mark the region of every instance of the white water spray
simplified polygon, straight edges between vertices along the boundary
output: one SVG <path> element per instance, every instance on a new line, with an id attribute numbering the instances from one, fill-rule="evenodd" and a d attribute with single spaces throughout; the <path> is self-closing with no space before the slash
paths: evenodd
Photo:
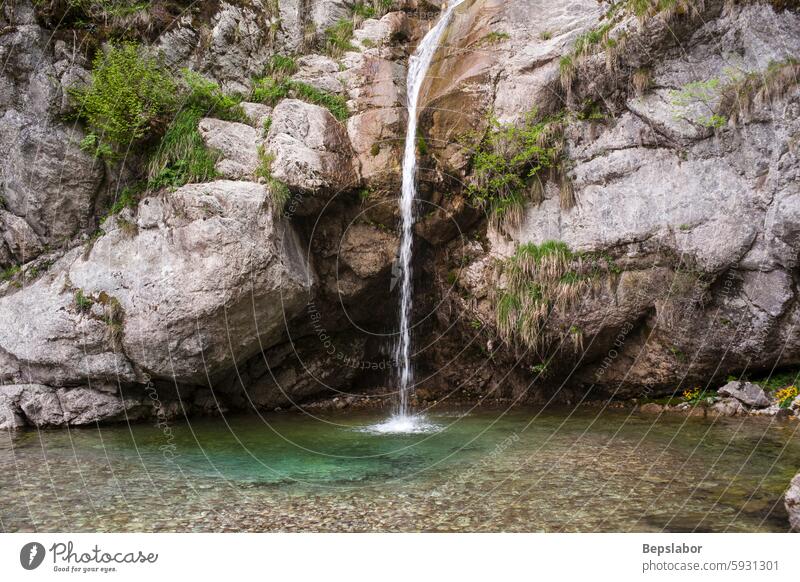
<path id="1" fill-rule="evenodd" d="M 437 48 L 455 10 L 464 0 L 453 0 L 445 9 L 438 22 L 424 37 L 409 61 L 407 80 L 408 121 L 403 162 L 402 187 L 400 206 L 402 222 L 399 262 L 401 273 L 399 320 L 399 338 L 395 354 L 399 366 L 398 379 L 399 402 L 395 416 L 384 424 L 396 428 L 396 432 L 413 432 L 417 422 L 424 423 L 422 419 L 411 416 L 409 412 L 409 394 L 414 382 L 414 374 L 411 358 L 412 341 L 411 330 L 411 318 L 413 302 L 412 275 L 412 258 L 414 215 L 414 204 L 417 196 L 416 181 L 417 160 L 416 151 L 419 94 Z"/>

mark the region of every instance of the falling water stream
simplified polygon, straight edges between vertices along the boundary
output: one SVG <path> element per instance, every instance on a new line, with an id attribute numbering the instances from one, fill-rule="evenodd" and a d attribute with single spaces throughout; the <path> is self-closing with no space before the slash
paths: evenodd
<path id="1" fill-rule="evenodd" d="M 409 60 L 407 79 L 407 96 L 408 120 L 403 161 L 402 190 L 400 199 L 401 223 L 401 240 L 399 252 L 399 264 L 401 276 L 399 316 L 399 336 L 395 350 L 395 359 L 398 364 L 398 404 L 394 415 L 387 421 L 376 427 L 380 432 L 420 432 L 429 430 L 431 426 L 422 417 L 411 414 L 409 408 L 409 395 L 414 383 L 414 373 L 411 357 L 412 344 L 411 317 L 413 304 L 412 265 L 414 210 L 417 195 L 416 180 L 417 160 L 416 143 L 418 119 L 418 103 L 421 89 L 437 48 L 455 10 L 464 0 L 453 0 L 445 9 L 437 23 L 425 36 Z"/>

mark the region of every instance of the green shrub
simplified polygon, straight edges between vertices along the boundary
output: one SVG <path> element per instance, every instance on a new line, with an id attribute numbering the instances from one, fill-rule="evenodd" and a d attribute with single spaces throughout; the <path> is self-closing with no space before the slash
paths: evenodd
<path id="1" fill-rule="evenodd" d="M 259 178 L 263 179 L 269 188 L 275 211 L 280 213 L 292 195 L 289 188 L 283 183 L 272 176 L 272 164 L 275 158 L 273 153 L 267 152 L 263 144 L 258 149 L 259 164 L 255 174 Z"/>
<path id="2" fill-rule="evenodd" d="M 269 75 L 278 80 L 281 80 L 294 74 L 297 70 L 297 64 L 295 59 L 291 56 L 279 55 L 276 54 L 271 57 L 267 69 Z"/>
<path id="3" fill-rule="evenodd" d="M 243 101 L 239 95 L 226 95 L 216 83 L 193 71 L 186 69 L 182 69 L 182 92 L 182 108 L 187 109 L 192 108 L 203 112 L 205 116 L 218 118 L 226 121 L 247 122 L 247 117 L 239 104 Z"/>
<path id="4" fill-rule="evenodd" d="M 144 189 L 142 184 L 136 184 L 138 185 L 125 187 L 119 194 L 109 210 L 107 216 L 109 216 L 117 214 L 126 208 L 135 208 L 138 203 L 139 197 Z"/>
<path id="5" fill-rule="evenodd" d="M 182 107 L 175 116 L 150 160 L 148 167 L 148 188 L 155 189 L 165 187 L 178 187 L 188 183 L 206 182 L 218 176 L 214 167 L 220 156 L 206 148 L 198 128 L 201 119 L 208 116 L 230 121 L 245 121 L 246 117 L 240 105 L 241 98 L 225 95 L 217 84 L 194 72 L 183 69 L 183 100 Z"/>
<path id="6" fill-rule="evenodd" d="M 375 8 L 371 5 L 363 1 L 357 1 L 354 5 L 352 9 L 353 15 L 362 19 L 367 19 L 375 17 L 377 12 Z"/>
<path id="7" fill-rule="evenodd" d="M 215 165 L 219 157 L 207 149 L 198 130 L 198 125 L 204 114 L 201 109 L 189 108 L 180 111 L 175 117 L 150 161 L 148 168 L 148 188 L 155 189 L 166 187 L 179 187 L 188 183 L 209 181 L 217 176 Z"/>
<path id="8" fill-rule="evenodd" d="M 85 121 L 90 133 L 82 145 L 93 150 L 96 154 L 113 157 L 122 154 L 127 148 L 151 134 L 158 134 L 166 124 L 175 107 L 176 86 L 163 65 L 157 60 L 146 55 L 140 47 L 130 42 L 117 46 L 112 46 L 106 53 L 100 54 L 94 59 L 91 82 L 87 87 L 72 89 L 69 92 L 77 108 L 79 117 Z"/>
<path id="9" fill-rule="evenodd" d="M 287 80 L 277 81 L 271 77 L 254 80 L 251 100 L 274 106 L 282 99 L 291 96 L 304 101 L 324 107 L 339 121 L 345 121 L 349 116 L 346 98 L 323 91 L 303 82 Z"/>
<path id="10" fill-rule="evenodd" d="M 348 19 L 341 19 L 331 26 L 325 29 L 324 35 L 325 41 L 325 50 L 330 56 L 339 57 L 344 53 L 355 48 L 351 42 L 354 28 L 352 20 Z"/>
<path id="11" fill-rule="evenodd" d="M 288 96 L 289 92 L 289 85 L 287 81 L 277 81 L 271 77 L 260 78 L 254 79 L 250 100 L 272 106 L 276 105 L 280 100 Z"/>
<path id="12" fill-rule="evenodd" d="M 88 312 L 91 308 L 94 302 L 89 296 L 85 295 L 82 289 L 77 289 L 74 293 L 74 303 L 75 307 L 79 312 L 84 313 Z"/>
<path id="13" fill-rule="evenodd" d="M 18 265 L 12 265 L 3 270 L 0 274 L 0 281 L 6 282 L 11 279 L 21 271 L 21 267 Z"/>
<path id="14" fill-rule="evenodd" d="M 500 219 L 500 225 L 515 224 L 520 220 L 525 200 L 537 202 L 542 200 L 544 182 L 550 173 L 562 171 L 564 144 L 563 132 L 564 114 L 540 118 L 532 111 L 521 124 L 501 124 L 492 117 L 488 130 L 482 140 L 472 148 L 472 170 L 467 189 L 473 202 L 489 208 L 493 219 Z"/>

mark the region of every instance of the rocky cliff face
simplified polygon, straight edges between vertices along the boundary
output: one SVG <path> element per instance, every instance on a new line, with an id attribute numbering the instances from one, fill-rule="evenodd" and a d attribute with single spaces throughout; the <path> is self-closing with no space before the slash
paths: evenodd
<path id="1" fill-rule="evenodd" d="M 57 424 L 221 409 L 272 408 L 382 386 L 391 378 L 397 207 L 405 112 L 405 74 L 408 55 L 438 12 L 439 2 L 259 1 L 247 2 L 155 2 L 151 12 L 127 14 L 93 31 L 108 46 L 121 38 L 139 38 L 174 71 L 187 66 L 241 98 L 242 119 L 201 118 L 198 133 L 216 161 L 214 181 L 148 189 L 136 203 L 100 222 L 145 163 L 104 162 L 85 150 L 86 127 L 75 114 L 69 90 L 91 82 L 92 56 L 103 49 L 60 2 L 10 2 L 3 7 L 0 139 L 3 143 L 0 266 L 5 269 L 0 297 L 0 425 Z M 443 398 L 452 392 L 548 399 L 666 394 L 697 384 L 714 386 L 728 375 L 799 364 L 797 285 L 800 224 L 798 92 L 796 58 L 800 53 L 800 17 L 795 8 L 764 2 L 689 2 L 667 11 L 640 13 L 587 0 L 563 2 L 468 0 L 458 10 L 423 91 L 417 266 L 417 365 L 423 373 L 419 399 Z M 559 161 L 546 172 L 525 167 L 523 200 L 500 222 L 495 207 L 475 194 L 481 171 L 476 155 L 504 127 L 524 128 L 529 121 L 552 123 L 537 143 Z M 561 242 L 568 257 L 545 282 L 544 268 L 525 271 L 551 295 L 534 303 L 540 319 L 518 314 L 518 329 L 498 315 L 500 300 L 510 295 L 510 258 Z M 285 91 L 276 98 L 258 99 L 253 82 L 273 66 L 275 55 L 292 56 L 292 66 L 273 79 Z"/>

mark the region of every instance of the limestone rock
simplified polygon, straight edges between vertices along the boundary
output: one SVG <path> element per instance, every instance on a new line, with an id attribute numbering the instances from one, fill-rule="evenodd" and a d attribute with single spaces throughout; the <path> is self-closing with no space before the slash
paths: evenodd
<path id="1" fill-rule="evenodd" d="M 125 420 L 136 420 L 141 412 L 141 403 L 134 399 L 124 399 L 118 395 L 81 387 L 55 389 L 41 384 L 20 384 L 0 386 L 0 428 L 18 428 L 28 424 L 38 427 L 80 425 L 106 421 Z"/>
<path id="2" fill-rule="evenodd" d="M 23 219 L 4 210 L 0 209 L 0 232 L 10 252 L 17 263 L 24 263 L 41 254 L 43 247 L 38 237 L 29 224 Z"/>
<path id="3" fill-rule="evenodd" d="M 266 187 L 248 182 L 221 181 L 187 186 L 141 200 L 136 218 L 122 216 L 105 221 L 106 234 L 95 241 L 90 253 L 78 248 L 57 262 L 42 279 L 0 300 L 0 320 L 16 321 L 16 313 L 27 315 L 16 327 L 0 326 L 0 380 L 11 384 L 23 377 L 51 386 L 93 384 L 142 383 L 147 376 L 198 385 L 229 369 L 233 363 L 277 342 L 284 333 L 284 318 L 290 319 L 304 306 L 314 278 L 291 228 L 273 215 Z"/>
<path id="4" fill-rule="evenodd" d="M 292 76 L 292 80 L 304 83 L 322 91 L 334 94 L 341 94 L 345 91 L 340 76 L 339 64 L 329 57 L 321 55 L 306 55 L 297 60 L 298 71 Z"/>
<path id="5" fill-rule="evenodd" d="M 206 146 L 220 153 L 220 158 L 214 167 L 222 177 L 230 179 L 240 179 L 250 177 L 256 172 L 259 163 L 258 152 L 258 147 L 261 142 L 260 132 L 249 125 L 210 118 L 205 118 L 200 121 L 198 128 Z"/>
<path id="6" fill-rule="evenodd" d="M 359 179 L 351 160 L 352 150 L 344 127 L 324 108 L 293 99 L 286 99 L 276 106 L 272 115 L 273 120 L 266 142 L 266 150 L 274 156 L 272 164 L 272 176 L 292 188 L 312 195 L 321 191 L 336 192 L 357 184 Z"/>
<path id="7" fill-rule="evenodd" d="M 242 102 L 240 105 L 248 119 L 250 124 L 259 131 L 263 131 L 266 123 L 270 118 L 272 112 L 272 108 L 266 105 L 260 103 Z"/>
<path id="8" fill-rule="evenodd" d="M 748 382 L 732 381 L 718 390 L 720 395 L 732 397 L 749 406 L 759 408 L 766 408 L 771 404 L 770 400 L 766 395 L 763 389 L 756 384 Z"/>
<path id="9" fill-rule="evenodd" d="M 103 175 L 102 166 L 89 154 L 80 149 L 79 144 L 82 137 L 79 133 L 59 126 L 52 126 L 32 117 L 9 110 L 0 119 L 0 152 L 2 187 L 0 191 L 8 211 L 23 218 L 42 243 L 55 244 L 71 237 L 91 224 L 97 195 Z M 18 233 L 23 229 L 15 228 Z"/>
<path id="10" fill-rule="evenodd" d="M 373 277 L 389 267 L 393 262 L 398 248 L 399 240 L 396 235 L 365 224 L 357 223 L 349 227 L 341 243 L 339 255 L 342 262 L 348 266 L 361 278 L 368 278 Z"/>
<path id="11" fill-rule="evenodd" d="M 729 397 L 731 398 L 725 398 L 711 405 L 709 409 L 709 413 L 720 416 L 734 416 L 747 413 L 740 401 L 735 398 Z"/>

